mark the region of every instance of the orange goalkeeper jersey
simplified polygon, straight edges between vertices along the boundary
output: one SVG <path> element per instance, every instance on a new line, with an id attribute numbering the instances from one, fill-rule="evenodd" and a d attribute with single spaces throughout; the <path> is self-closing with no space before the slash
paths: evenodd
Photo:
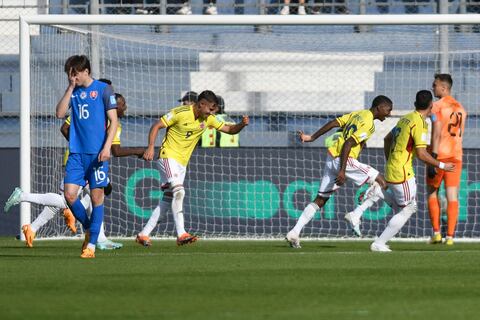
<path id="1" fill-rule="evenodd" d="M 442 122 L 440 143 L 438 147 L 438 159 L 456 159 L 461 161 L 463 152 L 462 147 L 462 143 L 464 132 L 465 123 L 468 115 L 462 105 L 451 96 L 447 96 L 435 102 L 434 102 L 432 110 L 432 120 Z"/>

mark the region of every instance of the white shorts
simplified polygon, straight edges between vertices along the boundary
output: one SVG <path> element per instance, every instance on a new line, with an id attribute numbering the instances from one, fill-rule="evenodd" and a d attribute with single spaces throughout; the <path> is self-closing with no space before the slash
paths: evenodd
<path id="1" fill-rule="evenodd" d="M 353 158 L 348 158 L 345 172 L 346 178 L 354 183 L 358 186 L 360 186 L 367 182 L 371 184 L 374 182 L 379 173 L 377 170 L 368 165 L 364 164 Z M 318 193 L 319 196 L 327 198 L 331 196 L 331 194 L 339 188 L 339 186 L 335 184 L 335 179 L 337 178 L 340 164 L 340 157 L 334 158 L 328 155 L 322 179 Z"/>
<path id="2" fill-rule="evenodd" d="M 393 195 L 396 206 L 403 207 L 412 201 L 416 200 L 416 193 L 417 189 L 416 180 L 414 176 L 408 180 L 402 183 L 396 184 L 388 183 L 388 188 Z"/>
<path id="3" fill-rule="evenodd" d="M 158 161 L 160 169 L 161 181 L 162 185 L 162 189 L 170 189 L 171 186 L 183 185 L 186 173 L 186 167 L 180 164 L 175 160 L 171 158 L 160 158 Z"/>

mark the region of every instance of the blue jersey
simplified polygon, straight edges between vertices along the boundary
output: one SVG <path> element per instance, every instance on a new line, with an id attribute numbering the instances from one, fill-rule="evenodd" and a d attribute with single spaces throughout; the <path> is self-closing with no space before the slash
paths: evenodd
<path id="1" fill-rule="evenodd" d="M 71 124 L 69 132 L 69 147 L 71 153 L 98 154 L 103 147 L 107 136 L 107 112 L 108 110 L 117 108 L 115 96 L 112 87 L 100 81 L 94 80 L 90 86 L 86 87 L 77 86 L 74 90 L 70 99 L 71 117 Z"/>

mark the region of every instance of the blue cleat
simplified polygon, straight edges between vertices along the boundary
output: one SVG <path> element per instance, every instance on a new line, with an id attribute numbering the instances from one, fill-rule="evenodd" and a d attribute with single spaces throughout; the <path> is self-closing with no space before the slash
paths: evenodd
<path id="1" fill-rule="evenodd" d="M 20 203 L 21 202 L 20 199 L 22 192 L 22 191 L 20 188 L 16 187 L 10 196 L 5 204 L 4 209 L 5 212 L 8 212 L 11 207 Z"/>
<path id="2" fill-rule="evenodd" d="M 97 242 L 96 247 L 97 249 L 102 250 L 114 250 L 119 249 L 123 247 L 123 245 L 122 243 L 114 242 L 110 240 L 106 239 L 108 240 L 101 242 Z"/>

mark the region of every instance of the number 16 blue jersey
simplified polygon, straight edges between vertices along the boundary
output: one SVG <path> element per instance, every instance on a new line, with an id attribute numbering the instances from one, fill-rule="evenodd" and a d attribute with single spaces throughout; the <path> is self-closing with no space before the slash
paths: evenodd
<path id="1" fill-rule="evenodd" d="M 107 137 L 107 112 L 108 110 L 117 108 L 115 96 L 111 86 L 99 81 L 95 80 L 87 87 L 83 87 L 77 86 L 74 90 L 70 99 L 71 117 L 71 124 L 69 134 L 69 148 L 71 153 L 98 154 L 103 147 Z"/>

